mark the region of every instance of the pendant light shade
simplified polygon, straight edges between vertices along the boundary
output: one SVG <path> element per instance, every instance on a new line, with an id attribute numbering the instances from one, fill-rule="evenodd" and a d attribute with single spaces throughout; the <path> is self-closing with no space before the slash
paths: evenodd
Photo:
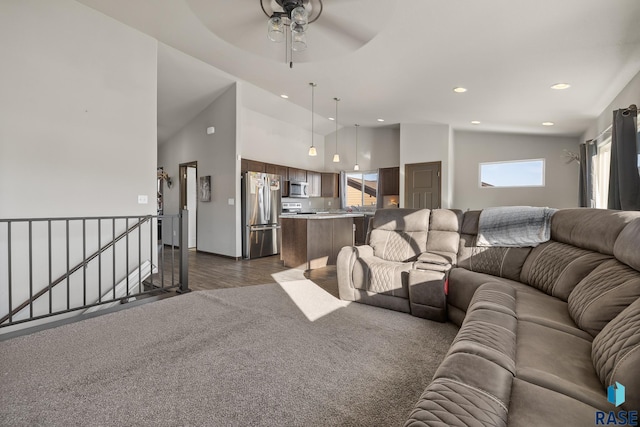
<path id="1" fill-rule="evenodd" d="M 318 85 L 312 82 L 308 84 L 311 86 L 312 97 L 311 95 L 311 145 L 309 149 L 308 154 L 310 156 L 317 156 L 317 151 L 314 145 L 314 93 L 314 89 Z"/>
<path id="2" fill-rule="evenodd" d="M 333 157 L 333 162 L 336 163 L 340 162 L 340 157 L 338 153 L 338 103 L 340 99 L 336 97 L 334 99 L 336 103 L 336 107 L 335 122 L 336 126 L 335 137 L 336 145 L 335 149 L 335 153 Z"/>
<path id="3" fill-rule="evenodd" d="M 358 132 L 359 124 L 355 124 L 355 130 L 356 134 L 355 138 L 356 146 L 356 162 L 354 166 L 354 171 L 359 171 L 360 169 L 360 167 L 358 163 Z"/>

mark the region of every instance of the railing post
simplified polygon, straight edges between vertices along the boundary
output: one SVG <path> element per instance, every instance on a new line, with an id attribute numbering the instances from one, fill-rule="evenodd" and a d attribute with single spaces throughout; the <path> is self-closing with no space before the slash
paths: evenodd
<path id="1" fill-rule="evenodd" d="M 180 263 L 180 286 L 176 292 L 179 293 L 187 293 L 191 291 L 188 285 L 188 238 L 189 234 L 188 225 L 189 218 L 188 214 L 188 210 L 184 209 L 180 211 L 179 220 L 179 241 Z"/>

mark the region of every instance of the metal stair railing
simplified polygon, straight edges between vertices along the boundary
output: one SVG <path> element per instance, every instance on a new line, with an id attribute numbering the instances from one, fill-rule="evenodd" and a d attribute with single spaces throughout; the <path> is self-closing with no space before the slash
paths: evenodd
<path id="1" fill-rule="evenodd" d="M 0 284 L 5 276 L 7 288 L 4 292 L 8 300 L 8 309 L 6 314 L 0 318 L 0 328 L 42 318 L 116 302 L 126 302 L 129 298 L 165 290 L 177 289 L 179 293 L 189 292 L 188 283 L 188 260 L 187 256 L 188 216 L 186 209 L 177 215 L 52 218 L 10 219 L 0 219 L 0 225 L 6 223 L 6 273 L 0 264 Z M 29 277 L 29 297 L 17 306 L 13 307 L 13 245 L 12 226 L 16 223 L 28 223 L 28 272 L 22 272 Z M 37 292 L 33 293 L 34 264 L 33 259 L 34 240 L 33 224 L 38 222 L 47 222 L 47 252 L 49 283 Z M 52 223 L 65 223 L 66 272 L 52 281 Z M 82 221 L 82 260 L 70 268 L 70 222 Z M 117 270 L 116 245 L 125 240 L 126 266 L 119 266 L 125 271 L 126 297 L 116 297 L 116 276 Z M 111 299 L 104 299 L 102 289 L 102 260 L 104 253 L 112 249 L 112 278 Z M 87 282 L 86 271 L 90 263 L 98 259 L 97 302 L 87 304 Z M 170 221 L 171 271 L 171 282 L 165 287 L 164 243 L 161 233 L 163 224 Z M 144 223 L 149 223 L 149 261 L 151 265 L 149 276 L 150 281 L 143 281 L 142 272 L 142 241 L 143 227 Z M 77 304 L 72 307 L 70 283 L 71 277 L 80 270 L 84 270 L 82 281 L 82 304 Z M 87 221 L 97 221 L 97 229 L 98 249 L 87 257 Z M 66 293 L 66 308 L 59 310 L 53 308 L 53 289 L 62 282 L 67 282 Z M 178 282 L 175 282 L 174 233 L 176 219 L 178 219 L 180 260 Z M 130 236 L 137 231 L 138 266 L 130 270 Z M 48 293 L 49 297 L 48 313 L 34 314 L 34 302 Z M 110 223 L 112 236 L 110 240 L 102 245 L 102 230 L 104 221 Z M 132 295 L 129 281 L 132 273 L 137 273 L 137 285 L 140 291 Z M 154 255 L 154 223 L 158 225 L 157 232 L 160 245 L 156 246 L 156 263 L 153 263 Z M 126 221 L 125 230 L 116 236 L 116 224 L 122 220 Z M 29 314 L 27 319 L 15 320 L 14 317 L 28 307 Z M 153 283 L 154 268 L 159 271 L 160 287 Z M 0 251 L 2 248 L 2 230 L 0 226 Z M 150 290 L 143 290 L 143 286 L 148 286 Z M 130 225 L 130 220 L 136 220 L 134 224 Z"/>

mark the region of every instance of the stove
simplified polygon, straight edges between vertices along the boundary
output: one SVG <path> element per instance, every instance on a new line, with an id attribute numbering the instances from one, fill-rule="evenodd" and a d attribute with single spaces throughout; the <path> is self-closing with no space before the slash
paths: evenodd
<path id="1" fill-rule="evenodd" d="M 302 211 L 302 204 L 299 202 L 282 202 L 281 206 L 283 215 L 284 214 L 294 214 L 301 213 Z"/>

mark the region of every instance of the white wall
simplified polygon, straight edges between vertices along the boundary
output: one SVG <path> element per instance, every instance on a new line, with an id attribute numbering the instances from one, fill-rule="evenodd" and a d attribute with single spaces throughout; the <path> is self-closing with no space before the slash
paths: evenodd
<path id="1" fill-rule="evenodd" d="M 240 216 L 236 212 L 239 190 L 239 163 L 236 159 L 236 110 L 237 86 L 233 85 L 168 141 L 158 147 L 158 162 L 175 182 L 171 189 L 164 189 L 165 214 L 176 214 L 179 209 L 179 164 L 196 161 L 198 177 L 211 175 L 211 202 L 198 202 L 198 219 L 197 248 L 201 251 L 236 257 L 241 255 L 241 249 L 237 245 L 236 229 L 240 227 Z M 206 129 L 211 126 L 215 126 L 215 134 L 207 135 Z M 228 204 L 231 198 L 233 205 Z"/>
<path id="2" fill-rule="evenodd" d="M 315 133 L 314 140 L 318 155 L 314 157 L 308 155 L 308 150 L 311 144 L 311 132 L 302 126 L 298 126 L 266 115 L 247 108 L 241 107 L 241 135 L 238 139 L 238 146 L 239 154 L 243 158 L 308 170 L 320 171 L 324 170 L 324 139 L 322 135 Z"/>
<path id="3" fill-rule="evenodd" d="M 398 126 L 375 127 L 375 128 L 360 126 L 358 130 L 358 146 L 357 161 L 362 171 L 386 167 L 395 167 L 400 165 L 400 130 Z M 340 157 L 340 163 L 333 163 L 332 159 L 336 151 L 335 130 L 324 138 L 325 151 L 324 156 L 324 172 L 352 171 L 356 161 L 355 126 L 348 126 L 338 129 L 338 153 Z"/>
<path id="4" fill-rule="evenodd" d="M 578 191 L 579 165 L 575 162 L 566 165 L 563 149 L 578 153 L 579 138 L 526 135 L 483 132 L 455 131 L 454 157 L 455 161 L 454 194 L 453 207 L 461 209 L 477 209 L 494 206 L 522 205 L 545 206 L 559 208 L 578 207 Z M 545 158 L 545 187 L 539 188 L 480 188 L 479 183 L 479 163 L 539 158 Z"/>
<path id="5" fill-rule="evenodd" d="M 453 176 L 452 171 L 453 165 L 451 160 L 453 141 L 450 125 L 435 124 L 431 125 L 417 124 L 404 124 L 400 124 L 400 206 L 404 206 L 404 183 L 405 179 L 404 170 L 406 164 L 442 161 L 442 177 L 441 181 L 442 191 L 441 196 L 442 208 L 452 207 Z"/>
<path id="6" fill-rule="evenodd" d="M 155 40 L 91 9 L 72 1 L 11 0 L 0 2 L 0 94 L 0 217 L 26 217 L 155 214 L 157 44 Z M 137 203 L 137 195 L 147 195 L 150 202 L 144 206 Z"/>
<path id="7" fill-rule="evenodd" d="M 598 118 L 594 120 L 592 124 L 583 135 L 581 139 L 582 142 L 596 137 L 611 125 L 613 116 L 613 111 L 626 108 L 633 103 L 640 107 L 640 71 L 601 113 Z"/>
<path id="8" fill-rule="evenodd" d="M 157 44 L 155 40 L 90 8 L 68 0 L 4 0 L 0 4 L 0 218 L 24 218 L 141 215 L 156 214 L 156 174 Z M 25 224 L 15 223 L 12 228 L 12 285 L 14 307 L 27 299 L 29 278 L 33 279 L 34 293 L 49 284 L 47 223 L 33 223 L 33 249 L 34 269 L 30 278 L 28 264 L 28 233 Z M 67 241 L 64 221 L 52 224 L 51 242 L 53 279 L 67 271 L 66 248 Z M 112 266 L 110 249 L 103 258 L 102 291 L 126 276 L 126 252 L 121 241 L 117 246 L 117 267 Z M 71 221 L 69 228 L 69 264 L 73 266 L 83 259 L 82 223 Z M 77 273 L 69 281 L 71 306 L 82 305 L 82 274 Z M 97 298 L 97 288 L 92 288 L 99 275 L 96 263 L 91 263 L 83 272 L 87 277 L 89 303 Z M 87 254 L 93 253 L 98 246 L 96 221 L 86 221 Z M 0 228 L 0 272 L 7 271 L 7 226 Z M 8 312 L 7 275 L 0 274 L 0 316 Z M 66 309 L 66 287 L 64 283 L 53 290 L 53 309 Z M 35 315 L 48 312 L 48 297 L 43 297 L 34 303 Z M 102 245 L 112 234 L 110 223 L 102 223 Z M 128 227 L 125 222 L 118 220 L 116 234 Z M 148 204 L 138 204 L 138 195 L 148 195 Z M 145 257 L 152 250 L 148 246 L 142 250 Z M 130 255 L 131 267 L 137 260 L 137 256 Z M 143 247 L 152 239 L 144 237 Z"/>

